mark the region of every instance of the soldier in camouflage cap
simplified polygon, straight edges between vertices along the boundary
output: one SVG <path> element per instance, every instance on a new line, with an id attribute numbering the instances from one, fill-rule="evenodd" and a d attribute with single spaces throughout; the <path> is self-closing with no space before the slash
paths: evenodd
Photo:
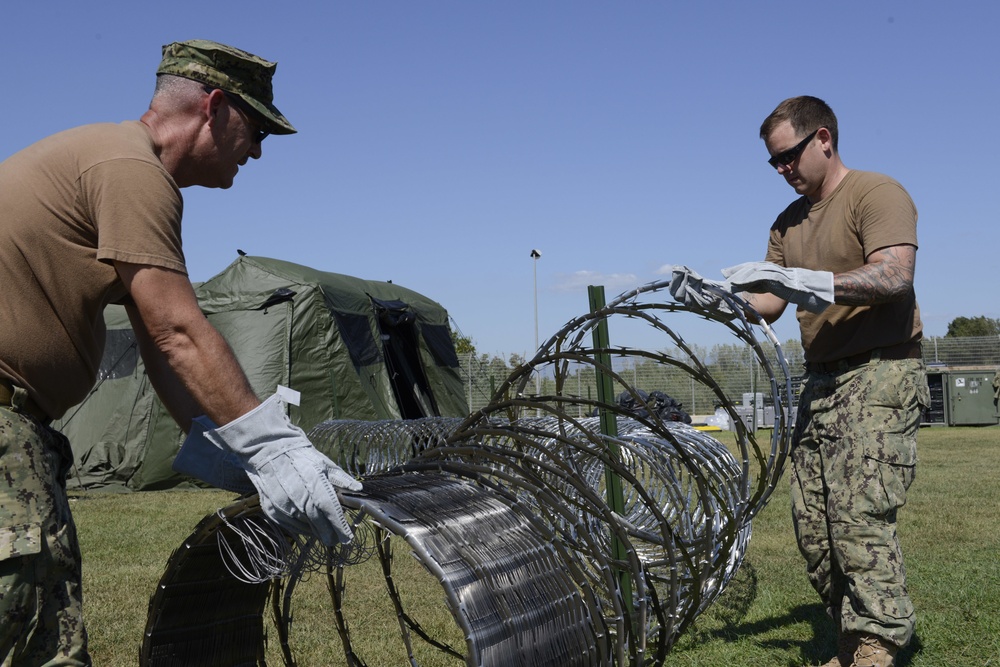
<path id="1" fill-rule="evenodd" d="M 208 40 L 191 40 L 184 42 L 176 42 L 164 46 L 162 60 L 157 71 L 158 75 L 165 74 L 178 76 L 194 80 L 237 96 L 256 113 L 272 134 L 291 134 L 297 131 L 273 104 L 272 78 L 278 63 L 268 61 L 236 48 Z"/>
<path id="2" fill-rule="evenodd" d="M 43 139 L 0 162 L 0 294 L 0 311 L 6 316 L 0 330 L 0 665 L 55 664 L 80 667 L 91 665 L 82 613 L 81 558 L 65 482 L 74 458 L 69 444 L 50 424 L 87 396 L 101 366 L 105 339 L 104 308 L 113 302 L 126 308 L 152 386 L 184 432 L 214 434 L 222 444 L 208 444 L 208 453 L 240 455 L 242 471 L 251 477 L 267 516 L 291 532 L 310 532 L 329 546 L 352 537 L 334 487 L 357 489 L 361 486 L 315 449 L 300 429 L 292 428 L 282 403 L 258 398 L 228 344 L 203 315 L 188 276 L 181 239 L 182 189 L 193 186 L 231 188 L 241 167 L 262 157 L 261 141 L 269 134 L 292 134 L 296 130 L 273 104 L 272 82 L 275 64 L 229 46 L 207 41 L 189 41 L 164 46 L 150 108 L 137 120 L 80 126 Z M 205 477 L 206 471 L 193 466 L 185 473 Z"/>

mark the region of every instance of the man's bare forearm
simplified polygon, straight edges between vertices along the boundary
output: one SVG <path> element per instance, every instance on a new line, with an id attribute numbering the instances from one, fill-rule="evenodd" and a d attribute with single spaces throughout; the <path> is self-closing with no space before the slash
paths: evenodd
<path id="1" fill-rule="evenodd" d="M 900 300 L 912 293 L 915 264 L 915 249 L 910 246 L 895 246 L 882 249 L 873 255 L 877 260 L 851 271 L 836 275 L 834 282 L 835 303 L 856 306 L 872 305 Z"/>
<path id="2" fill-rule="evenodd" d="M 218 424 L 225 424 L 251 410 L 259 404 L 259 400 L 228 344 L 202 313 L 190 283 L 185 274 L 163 268 L 125 263 L 116 263 L 116 267 L 134 302 L 127 307 L 151 381 L 173 417 L 187 430 L 194 415 L 205 414 Z"/>
<path id="3" fill-rule="evenodd" d="M 787 306 L 787 302 L 779 297 L 768 293 L 755 293 L 745 292 L 740 295 L 746 301 L 769 323 L 775 322 L 782 314 Z"/>
<path id="4" fill-rule="evenodd" d="M 134 307 L 129 307 L 130 314 L 150 380 L 167 409 L 182 428 L 187 432 L 192 418 L 204 413 L 217 423 L 224 424 L 240 416 L 258 404 L 257 398 L 227 343 L 206 320 L 197 330 L 172 332 L 158 338 L 151 337 Z"/>

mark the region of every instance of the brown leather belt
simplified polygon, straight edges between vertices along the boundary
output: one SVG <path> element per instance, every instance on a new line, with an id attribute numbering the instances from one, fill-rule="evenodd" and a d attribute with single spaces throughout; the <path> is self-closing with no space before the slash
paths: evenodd
<path id="1" fill-rule="evenodd" d="M 12 402 L 14 397 L 14 393 L 15 387 L 7 380 L 0 378 L 0 407 L 11 407 L 13 411 L 22 413 L 29 416 L 46 425 L 50 423 L 51 419 L 48 416 L 30 397 L 26 397 L 21 406 L 14 406 Z"/>
<path id="2" fill-rule="evenodd" d="M 878 348 L 830 362 L 806 362 L 806 371 L 820 373 L 840 373 L 876 360 L 889 360 L 918 359 L 922 358 L 921 345 L 919 341 L 911 341 L 883 348 Z"/>

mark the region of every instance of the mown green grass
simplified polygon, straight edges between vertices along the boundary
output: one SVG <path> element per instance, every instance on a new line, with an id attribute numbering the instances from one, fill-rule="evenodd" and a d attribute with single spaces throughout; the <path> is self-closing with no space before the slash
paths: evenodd
<path id="1" fill-rule="evenodd" d="M 897 662 L 902 667 L 1000 667 L 1000 434 L 1000 428 L 929 428 L 920 431 L 918 473 L 899 521 L 910 589 L 918 614 L 916 637 Z M 214 491 L 175 491 L 117 495 L 90 493 L 75 496 L 73 504 L 84 557 L 85 612 L 96 666 L 137 665 L 149 600 L 170 556 L 204 516 L 234 501 L 232 494 Z M 749 552 L 736 582 L 676 645 L 665 664 L 694 667 L 795 666 L 823 663 L 833 654 L 834 633 L 806 579 L 792 533 L 786 480 L 782 480 L 766 509 L 756 518 Z M 409 664 L 377 560 L 348 570 L 346 612 L 356 650 L 372 667 Z M 301 584 L 295 596 L 291 643 L 300 667 L 345 665 L 324 575 L 317 574 Z M 407 609 L 432 633 L 463 650 L 463 640 L 447 610 L 441 586 L 410 556 L 405 544 L 396 540 L 393 573 Z M 463 664 L 417 642 L 417 662 L 425 667 Z M 267 663 L 283 665 L 272 630 Z"/>

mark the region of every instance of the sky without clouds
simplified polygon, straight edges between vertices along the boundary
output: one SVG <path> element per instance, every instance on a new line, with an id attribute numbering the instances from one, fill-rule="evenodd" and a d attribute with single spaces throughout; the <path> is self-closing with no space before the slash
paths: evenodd
<path id="1" fill-rule="evenodd" d="M 385 1 L 158 3 L 115 0 L 88 3 L 59 1 L 7 3 L 0 31 L 5 97 L 0 159 L 55 131 L 91 122 L 138 119 L 148 104 L 163 43 L 198 38 L 227 42 L 278 62 L 275 103 L 299 130 L 296 136 L 268 138 L 262 160 L 244 166 L 232 190 L 185 189 L 184 243 L 192 280 L 206 280 L 236 259 L 236 249 L 368 279 L 391 280 L 440 301 L 481 352 L 530 354 L 534 346 L 534 276 L 537 269 L 538 322 L 542 341 L 588 308 L 586 285 L 604 285 L 608 297 L 662 277 L 660 267 L 683 263 L 714 279 L 724 267 L 763 257 L 768 226 L 795 195 L 769 165 L 757 131 L 763 118 L 785 97 L 809 93 L 827 100 L 840 118 L 840 151 L 847 166 L 890 174 L 908 188 L 920 213 L 916 288 L 927 335 L 942 335 L 955 316 L 1000 316 L 996 291 L 1000 240 L 995 210 L 998 94 L 1000 3 L 907 1 L 820 3 L 741 2 Z M 721 329 L 705 324 L 692 339 L 706 345 L 730 341 Z M 797 338 L 797 326 L 790 310 L 775 326 L 779 339 Z"/>

